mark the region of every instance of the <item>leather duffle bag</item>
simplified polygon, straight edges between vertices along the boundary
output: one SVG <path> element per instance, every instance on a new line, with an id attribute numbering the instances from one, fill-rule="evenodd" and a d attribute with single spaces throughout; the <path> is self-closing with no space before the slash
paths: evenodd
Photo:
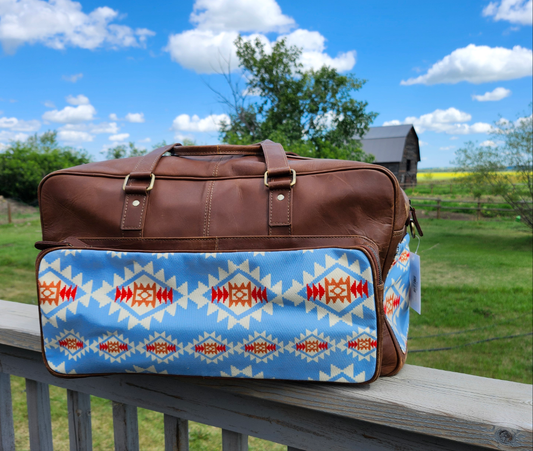
<path id="1" fill-rule="evenodd" d="M 384 167 L 360 162 L 305 158 L 285 151 L 281 145 L 267 140 L 255 145 L 165 146 L 144 156 L 91 163 L 54 172 L 45 177 L 38 188 L 43 240 L 35 244 L 41 250 L 36 264 L 43 354 L 48 369 L 58 376 L 82 376 L 124 373 L 146 373 L 189 376 L 233 377 L 363 383 L 397 373 L 405 363 L 409 314 L 409 226 L 412 221 L 408 199 L 392 173 Z"/>

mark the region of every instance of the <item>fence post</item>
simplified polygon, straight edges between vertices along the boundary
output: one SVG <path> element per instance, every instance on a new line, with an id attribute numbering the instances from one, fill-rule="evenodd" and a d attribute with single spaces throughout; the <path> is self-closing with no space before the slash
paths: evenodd
<path id="1" fill-rule="evenodd" d="M 441 217 L 440 212 L 441 214 L 441 199 L 437 199 L 437 219 L 440 219 Z"/>
<path id="2" fill-rule="evenodd" d="M 8 224 L 11 224 L 12 222 L 11 205 L 9 201 L 7 201 L 7 210 L 8 220 Z"/>
<path id="3" fill-rule="evenodd" d="M 477 208 L 477 221 L 480 221 L 481 219 L 481 203 L 479 200 Z"/>

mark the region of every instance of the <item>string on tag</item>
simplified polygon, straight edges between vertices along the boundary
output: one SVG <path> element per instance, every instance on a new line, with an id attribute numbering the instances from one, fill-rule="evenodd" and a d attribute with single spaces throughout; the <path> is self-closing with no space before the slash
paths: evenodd
<path id="1" fill-rule="evenodd" d="M 416 246 L 415 254 L 417 254 L 420 244 L 420 238 L 417 234 L 416 237 L 418 239 L 417 248 Z"/>

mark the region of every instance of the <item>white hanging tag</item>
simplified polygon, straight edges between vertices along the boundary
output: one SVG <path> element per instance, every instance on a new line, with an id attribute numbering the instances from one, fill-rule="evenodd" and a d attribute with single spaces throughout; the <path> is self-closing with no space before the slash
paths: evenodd
<path id="1" fill-rule="evenodd" d="M 410 273 L 409 278 L 410 282 L 409 299 L 409 304 L 412 309 L 419 314 L 421 314 L 421 286 L 420 263 L 420 259 L 419 255 L 415 253 L 410 253 Z"/>

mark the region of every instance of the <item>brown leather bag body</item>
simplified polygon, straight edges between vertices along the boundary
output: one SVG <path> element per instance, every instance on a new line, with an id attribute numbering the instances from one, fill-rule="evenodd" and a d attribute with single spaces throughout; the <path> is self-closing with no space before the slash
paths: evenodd
<path id="1" fill-rule="evenodd" d="M 280 144 L 266 141 L 256 145 L 246 146 L 225 145 L 188 147 L 173 145 L 158 149 L 144 156 L 92 163 L 55 172 L 44 178 L 39 189 L 43 241 L 36 244 L 43 250 L 38 260 L 41 273 L 54 263 L 43 264 L 43 256 L 53 250 L 62 250 L 63 254 L 80 250 L 104 250 L 120 256 L 120 252 L 169 253 L 202 253 L 207 261 L 210 254 L 240 252 L 260 253 L 301 249 L 308 250 L 330 248 L 361 249 L 372 257 L 376 278 L 374 282 L 377 315 L 376 370 L 364 382 L 370 382 L 379 376 L 393 375 L 401 369 L 406 358 L 386 318 L 383 305 L 384 283 L 400 243 L 404 239 L 410 215 L 408 199 L 391 172 L 382 166 L 350 161 L 309 159 L 285 152 Z M 50 316 L 63 302 L 72 302 L 88 291 L 80 277 L 78 283 L 69 272 L 70 282 L 57 282 L 44 278 L 38 280 L 42 327 L 51 322 L 58 332 L 70 311 L 54 320 Z M 63 335 L 45 334 L 43 346 L 60 350 L 73 361 L 83 360 L 74 357 L 79 350 L 106 352 L 113 348 L 129 349 L 125 333 L 94 346 L 72 328 L 65 326 Z M 117 283 L 114 303 L 128 302 L 136 296 L 147 306 L 149 295 L 140 291 L 153 286 L 139 282 L 130 286 L 139 292 L 129 295 L 127 286 Z M 210 288 L 211 303 L 225 302 L 224 288 L 219 285 Z M 49 365 L 55 374 L 88 374 L 83 371 L 68 371 Z M 251 286 L 243 283 L 234 294 L 244 306 L 244 288 Z M 136 346 L 136 355 L 164 342 Z M 311 294 L 305 302 L 313 301 L 313 289 L 322 290 L 318 284 L 307 284 Z M 63 266 L 57 266 L 57 275 L 66 274 Z M 173 349 L 167 334 L 166 352 Z M 346 282 L 325 278 L 326 284 Z M 260 348 L 250 342 L 243 350 Z M 114 354 L 109 356 L 110 361 L 119 360 Z M 180 358 L 187 355 L 186 346 Z M 84 310 L 80 303 L 77 314 Z"/>

